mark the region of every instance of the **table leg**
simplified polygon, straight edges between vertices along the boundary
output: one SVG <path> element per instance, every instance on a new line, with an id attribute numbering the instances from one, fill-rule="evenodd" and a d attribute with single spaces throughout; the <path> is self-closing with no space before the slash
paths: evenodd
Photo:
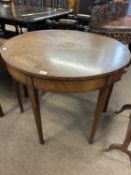
<path id="1" fill-rule="evenodd" d="M 32 79 L 29 77 L 27 77 L 27 88 L 29 96 L 32 106 L 34 114 L 34 116 L 35 120 L 38 133 L 40 143 L 43 144 L 44 144 L 43 134 L 42 129 L 41 117 L 40 113 L 40 109 L 38 95 L 38 90 L 35 89 L 33 83 Z"/>
<path id="2" fill-rule="evenodd" d="M 2 117 L 4 115 L 1 105 L 0 106 L 0 117 Z"/>
<path id="3" fill-rule="evenodd" d="M 130 115 L 130 122 L 129 120 L 127 131 L 124 142 L 122 143 L 124 144 L 111 144 L 109 147 L 109 149 L 108 147 L 106 151 L 109 151 L 114 149 L 119 150 L 125 153 L 129 156 L 131 162 L 131 151 L 130 151 L 127 149 L 129 145 L 131 142 L 131 113 Z"/>
<path id="4" fill-rule="evenodd" d="M 108 87 L 105 87 L 101 89 L 100 88 L 99 95 L 96 108 L 95 114 L 92 126 L 91 131 L 89 138 L 88 143 L 91 144 L 93 143 L 96 131 L 100 120 L 100 118 L 104 108 L 107 95 L 108 91 Z"/>
<path id="5" fill-rule="evenodd" d="M 107 110 L 110 99 L 114 85 L 113 83 L 108 90 L 107 96 L 106 99 L 104 108 L 103 112 L 106 112 Z"/>
<path id="6" fill-rule="evenodd" d="M 23 85 L 24 95 L 27 99 L 28 96 L 28 94 L 27 87 L 25 85 Z"/>
<path id="7" fill-rule="evenodd" d="M 25 112 L 24 111 L 22 102 L 20 90 L 20 85 L 18 81 L 17 83 L 17 81 L 13 79 L 13 83 L 16 93 L 18 101 L 20 108 L 21 113 Z"/>
<path id="8" fill-rule="evenodd" d="M 20 34 L 19 30 L 19 26 L 17 25 L 15 25 L 16 34 Z"/>
<path id="9" fill-rule="evenodd" d="M 131 42 L 130 44 L 129 42 L 128 47 L 131 53 Z"/>

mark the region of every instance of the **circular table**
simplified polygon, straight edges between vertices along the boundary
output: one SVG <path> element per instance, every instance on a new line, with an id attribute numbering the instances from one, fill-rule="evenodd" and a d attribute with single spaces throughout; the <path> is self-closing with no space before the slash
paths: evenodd
<path id="1" fill-rule="evenodd" d="M 42 144 L 44 143 L 41 120 L 40 110 L 38 96 L 38 89 L 41 89 L 45 91 L 62 92 L 85 92 L 95 90 L 99 90 L 99 94 L 96 109 L 89 139 L 89 143 L 93 143 L 94 138 L 101 115 L 106 104 L 109 99 L 110 90 L 113 84 L 120 79 L 124 72 L 130 61 L 130 53 L 128 50 L 128 48 L 118 41 L 110 38 L 99 35 L 76 31 L 62 30 L 46 30 L 42 31 L 37 31 L 23 34 L 7 41 L 1 50 L 1 54 L 7 65 L 7 68 L 12 77 L 17 81 L 22 83 L 26 85 L 28 90 L 29 97 L 31 101 L 34 114 L 39 137 L 40 143 Z"/>

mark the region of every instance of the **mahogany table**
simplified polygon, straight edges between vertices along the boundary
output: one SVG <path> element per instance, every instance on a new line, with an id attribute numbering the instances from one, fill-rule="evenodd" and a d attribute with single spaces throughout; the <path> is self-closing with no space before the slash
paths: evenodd
<path id="1" fill-rule="evenodd" d="M 46 30 L 42 31 L 38 31 L 26 33 L 13 38 L 7 41 L 4 45 L 1 51 L 2 56 L 6 63 L 8 71 L 15 80 L 20 82 L 26 85 L 28 90 L 30 100 L 31 100 L 33 110 L 38 133 L 40 142 L 42 144 L 44 143 L 41 120 L 40 109 L 38 97 L 38 90 L 41 89 L 45 91 L 60 92 L 84 92 L 96 90 L 99 90 L 99 94 L 95 113 L 89 138 L 89 143 L 93 143 L 95 135 L 105 104 L 108 99 L 108 95 L 112 84 L 120 79 L 124 72 L 130 61 L 130 53 L 127 47 L 118 41 L 107 37 L 95 34 L 81 32 L 77 31 L 59 30 Z"/>

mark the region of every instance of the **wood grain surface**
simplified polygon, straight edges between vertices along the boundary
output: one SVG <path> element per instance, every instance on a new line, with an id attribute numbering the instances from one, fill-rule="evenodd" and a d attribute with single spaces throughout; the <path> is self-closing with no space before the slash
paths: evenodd
<path id="1" fill-rule="evenodd" d="M 84 78 L 88 78 L 100 76 L 104 76 L 105 74 L 109 74 L 113 72 L 122 68 L 128 64 L 130 60 L 130 53 L 127 47 L 121 43 L 113 39 L 99 35 L 95 34 L 86 33 L 77 31 L 59 30 L 43 30 L 45 31 L 30 32 L 13 38 L 7 41 L 4 45 L 1 52 L 5 62 L 14 67 L 28 74 L 32 74 L 37 77 L 48 78 L 64 79 L 65 78 L 69 79 Z"/>

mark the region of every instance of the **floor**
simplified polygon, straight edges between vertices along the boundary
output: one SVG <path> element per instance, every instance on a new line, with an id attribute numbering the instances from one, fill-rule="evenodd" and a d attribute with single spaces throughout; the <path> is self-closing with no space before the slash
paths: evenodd
<path id="1" fill-rule="evenodd" d="M 131 103 L 131 83 L 130 79 L 131 75 L 131 66 L 120 82 L 116 83 L 111 99 L 108 112 L 103 114 L 99 128 L 93 145 L 88 144 L 87 140 L 94 113 L 98 92 L 83 93 L 79 94 L 64 94 L 45 92 L 39 91 L 40 97 L 42 120 L 45 143 L 43 146 L 39 144 L 35 125 L 31 107 L 28 98 L 23 97 L 25 113 L 20 114 L 19 109 L 14 91 L 12 86 L 10 77 L 5 73 L 0 73 L 0 102 L 2 105 L 5 115 L 3 118 L 0 118 L 0 175 L 78 175 L 94 175 L 98 174 L 105 175 L 131 175 L 131 165 L 128 157 L 123 153 L 116 151 L 106 152 L 105 149 L 112 143 L 122 143 L 127 127 L 129 111 L 124 112 L 117 115 L 113 112 L 117 110 L 124 104 L 127 103 Z"/>

